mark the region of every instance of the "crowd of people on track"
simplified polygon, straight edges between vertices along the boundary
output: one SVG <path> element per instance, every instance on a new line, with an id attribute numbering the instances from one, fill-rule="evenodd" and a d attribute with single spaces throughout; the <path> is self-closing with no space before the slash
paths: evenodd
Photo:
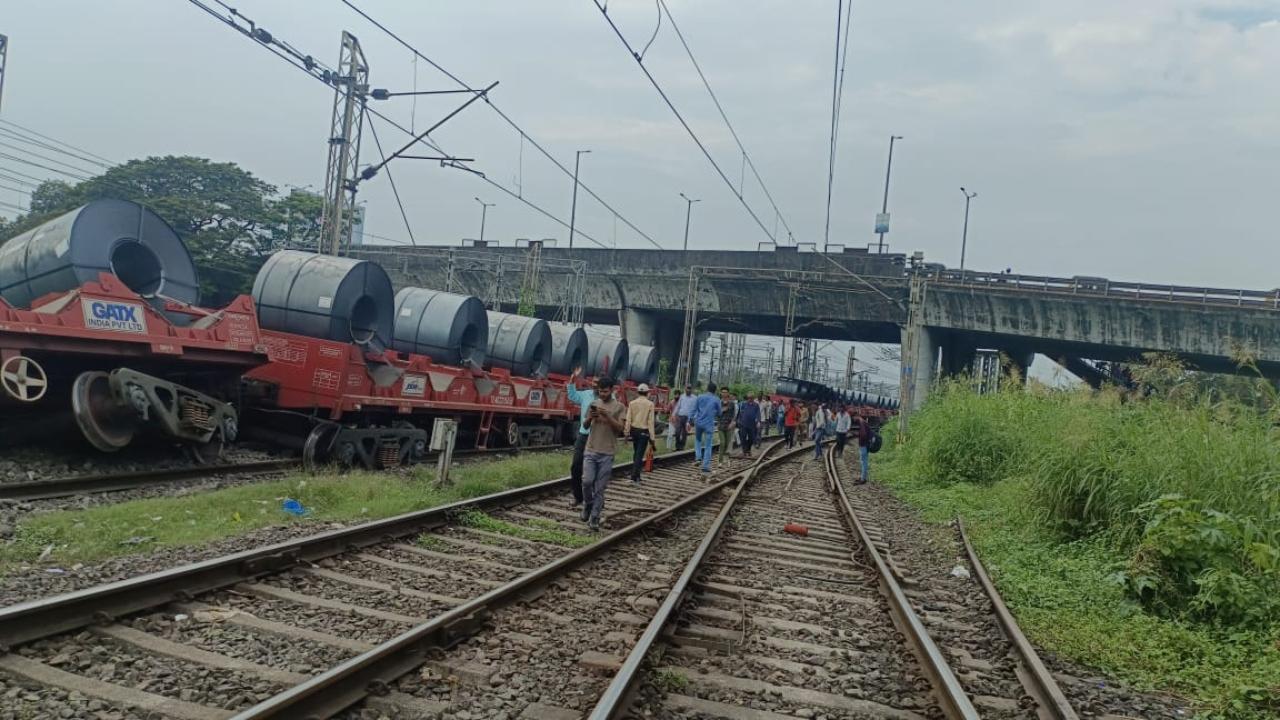
<path id="1" fill-rule="evenodd" d="M 718 437 L 718 463 L 725 463 L 733 448 L 740 448 L 743 456 L 752 458 L 754 449 L 771 430 L 782 436 L 788 448 L 794 448 L 797 440 L 814 440 L 814 456 L 819 459 L 824 440 L 834 440 L 834 453 L 840 458 L 850 440 L 858 446 L 861 471 L 855 483 L 866 483 L 869 478 L 869 454 L 876 431 L 873 421 L 846 405 L 773 399 L 747 391 L 742 399 L 712 382 L 699 392 L 690 384 L 675 392 L 668 407 L 665 442 L 666 450 L 684 451 L 691 433 L 694 439 L 695 463 L 704 475 L 711 472 Z M 632 441 L 634 455 L 630 475 L 631 483 L 639 484 L 646 457 L 651 457 L 658 435 L 656 429 L 658 410 L 649 398 L 650 388 L 645 384 L 638 385 L 637 396 L 625 405 L 613 397 L 615 381 L 607 377 L 596 378 L 593 387 L 580 390 L 575 385 L 580 372 L 575 370 L 566 385 L 569 400 L 581 408 L 581 419 L 571 467 L 572 507 L 581 508 L 581 518 L 594 531 L 599 529 L 606 487 L 610 478 L 620 435 Z"/>

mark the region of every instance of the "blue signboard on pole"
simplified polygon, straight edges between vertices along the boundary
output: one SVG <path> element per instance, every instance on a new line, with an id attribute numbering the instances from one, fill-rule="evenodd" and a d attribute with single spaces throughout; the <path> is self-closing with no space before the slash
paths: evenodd
<path id="1" fill-rule="evenodd" d="M 883 234 L 889 232 L 889 224 L 890 214 L 886 212 L 882 213 L 877 213 L 875 223 L 875 228 L 874 232 L 877 234 Z"/>

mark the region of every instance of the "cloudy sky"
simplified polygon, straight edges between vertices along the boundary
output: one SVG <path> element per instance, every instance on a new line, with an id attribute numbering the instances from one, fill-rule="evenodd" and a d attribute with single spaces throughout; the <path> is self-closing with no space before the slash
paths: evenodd
<path id="1" fill-rule="evenodd" d="M 970 227 L 969 268 L 1262 289 L 1278 286 L 1276 212 L 1280 173 L 1280 0 L 1022 0 L 856 2 L 848 55 L 830 241 L 856 245 L 873 241 L 873 218 L 880 205 L 888 136 L 899 134 L 890 202 L 892 248 L 956 266 L 964 204 L 960 185 L 977 191 Z M 172 152 L 234 161 L 276 185 L 322 186 L 332 93 L 183 0 L 1 0 L 0 31 L 11 38 L 1 117 L 117 160 Z M 472 86 L 499 81 L 493 101 L 565 165 L 583 147 L 582 181 L 662 246 L 679 245 L 686 207 L 678 192 L 696 197 L 690 246 L 751 249 L 766 238 L 665 106 L 591 0 L 358 0 L 357 4 Z M 836 0 L 668 0 L 669 6 L 798 241 L 823 239 Z M 418 243 L 450 243 L 478 234 L 481 198 L 489 202 L 488 237 L 566 237 L 564 229 L 475 177 L 425 161 L 392 165 Z M 297 48 L 333 63 L 343 28 L 359 36 L 371 65 L 372 85 L 397 91 L 457 87 L 336 0 L 241 0 L 237 9 Z M 494 180 L 562 218 L 568 217 L 572 183 L 487 107 L 476 103 L 435 134 L 440 144 Z M 666 20 L 644 60 L 734 183 L 742 160 Z M 594 201 L 580 196 L 579 227 L 606 245 L 637 248 L 648 243 Z M 630 42 L 642 47 L 653 34 L 658 12 L 650 0 L 612 0 L 608 10 Z M 384 175 L 362 189 L 376 235 L 408 240 Z M 421 130 L 451 109 L 459 95 L 379 103 L 380 110 Z M 748 173 L 744 196 L 771 232 L 777 218 Z M 398 145 L 405 137 L 380 125 L 383 144 Z M 0 159 L 0 169 L 49 173 Z M 22 200 L 0 189 L 0 201 Z"/>

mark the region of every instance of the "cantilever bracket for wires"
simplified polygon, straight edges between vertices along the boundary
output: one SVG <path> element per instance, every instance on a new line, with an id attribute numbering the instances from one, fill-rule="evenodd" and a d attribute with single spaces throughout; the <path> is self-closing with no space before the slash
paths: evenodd
<path id="1" fill-rule="evenodd" d="M 465 102 L 421 133 L 415 136 L 401 148 L 385 158 L 379 164 L 371 166 L 363 170 L 359 177 L 359 181 L 367 180 L 373 177 L 392 160 L 402 156 L 412 147 L 458 114 L 477 100 L 486 97 L 488 92 L 499 84 L 496 80 L 485 88 L 476 92 Z M 460 162 L 462 158 L 429 158 L 445 160 L 455 163 Z"/>

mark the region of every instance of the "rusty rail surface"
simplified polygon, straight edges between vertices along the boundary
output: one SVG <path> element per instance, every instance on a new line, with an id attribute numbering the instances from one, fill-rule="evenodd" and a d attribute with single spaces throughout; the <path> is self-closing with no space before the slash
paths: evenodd
<path id="1" fill-rule="evenodd" d="M 187 601 L 199 594 L 277 572 L 302 563 L 315 561 L 445 525 L 462 510 L 495 508 L 521 503 L 543 494 L 567 490 L 570 477 L 566 476 L 540 483 L 344 528 L 336 529 L 89 588 L 0 608 L 0 651 L 28 642 L 177 601 Z M 655 457 L 655 464 L 668 465 L 686 461 L 694 452 L 690 450 Z M 630 470 L 631 462 L 615 464 L 616 476 Z"/>
<path id="2" fill-rule="evenodd" d="M 1024 686 L 1043 710 L 1047 711 L 1053 720 L 1078 720 L 1078 716 L 1058 684 L 1020 628 L 992 582 L 969 539 L 961 520 L 957 516 L 955 524 L 969 561 L 979 582 L 992 605 L 998 622 L 1007 639 L 1013 647 L 1024 672 L 1018 674 Z"/>

